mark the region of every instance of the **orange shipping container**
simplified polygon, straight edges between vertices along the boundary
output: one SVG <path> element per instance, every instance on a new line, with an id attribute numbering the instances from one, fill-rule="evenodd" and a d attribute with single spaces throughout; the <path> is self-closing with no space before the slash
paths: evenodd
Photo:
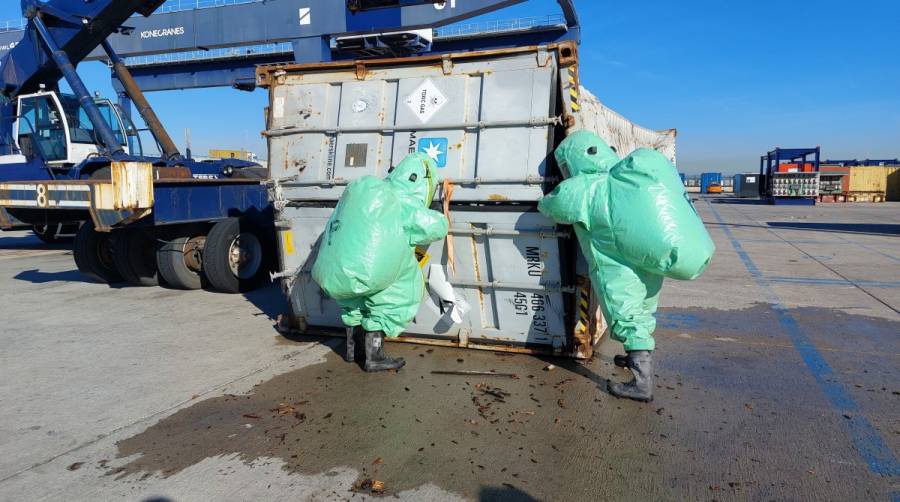
<path id="1" fill-rule="evenodd" d="M 803 172 L 814 172 L 814 167 L 812 163 L 806 163 L 801 166 L 799 163 L 783 163 L 778 166 L 778 172 L 782 173 Z"/>

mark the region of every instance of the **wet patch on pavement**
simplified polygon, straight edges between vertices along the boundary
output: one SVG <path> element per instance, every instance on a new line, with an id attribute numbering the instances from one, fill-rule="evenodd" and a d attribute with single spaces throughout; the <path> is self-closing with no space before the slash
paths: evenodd
<path id="1" fill-rule="evenodd" d="M 613 367 L 611 357 L 622 348 L 606 339 L 594 361 L 582 362 L 389 343 L 389 354 L 406 358 L 409 364 L 401 372 L 369 375 L 331 353 L 324 364 L 298 369 L 257 385 L 249 395 L 228 395 L 195 403 L 117 445 L 120 462 L 107 467 L 106 474 L 131 481 L 149 475 L 171 476 L 209 457 L 236 455 L 247 463 L 266 458 L 280 458 L 289 472 L 320 475 L 345 466 L 361 472 L 356 489 L 394 494 L 430 483 L 472 499 L 581 500 L 624 497 L 638 489 L 646 499 L 712 499 L 857 498 L 882 497 L 891 490 L 888 480 L 871 474 L 845 435 L 846 417 L 834 413 L 791 344 L 780 331 L 775 312 L 766 304 L 743 310 L 662 309 L 658 334 L 656 398 L 649 406 L 616 399 L 605 393 L 606 379 L 627 379 L 627 373 Z M 894 416 L 900 399 L 897 375 L 900 323 L 815 309 L 796 309 L 791 314 L 813 332 L 809 335 L 837 371 L 864 361 L 846 340 L 848 330 L 866 326 L 865 339 L 878 340 L 888 357 L 877 370 L 846 384 L 891 447 L 897 448 L 900 426 Z M 516 374 L 518 378 L 435 375 L 432 370 L 491 371 Z"/>
<path id="2" fill-rule="evenodd" d="M 168 477 L 208 457 L 237 454 L 247 462 L 270 456 L 283 460 L 291 471 L 316 474 L 346 465 L 362 473 L 357 488 L 369 489 L 374 481 L 382 482 L 385 493 L 397 493 L 431 482 L 445 489 L 472 497 L 487 487 L 513 487 L 537 497 L 553 496 L 543 480 L 548 476 L 578 479 L 578 473 L 556 472 L 594 429 L 593 414 L 584 411 L 599 410 L 600 393 L 594 382 L 561 369 L 546 371 L 547 362 L 523 356 L 388 344 L 389 354 L 406 357 L 409 365 L 398 373 L 365 374 L 358 366 L 346 363 L 336 354 L 330 354 L 325 363 L 291 372 L 256 386 L 251 395 L 230 395 L 203 401 L 166 418 L 139 435 L 118 444 L 120 458 L 140 454 L 137 459 L 108 473 L 121 476 L 151 472 Z M 431 375 L 436 370 L 475 370 L 517 374 L 518 378 Z"/>

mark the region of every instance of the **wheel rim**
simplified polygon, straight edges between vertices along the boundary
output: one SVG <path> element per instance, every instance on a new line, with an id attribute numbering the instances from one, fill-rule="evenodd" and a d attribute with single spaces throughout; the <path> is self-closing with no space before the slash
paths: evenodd
<path id="1" fill-rule="evenodd" d="M 97 246 L 97 256 L 100 264 L 107 270 L 115 270 L 115 264 L 113 256 L 113 239 L 107 235 L 100 236 L 100 241 Z"/>
<path id="2" fill-rule="evenodd" d="M 246 280 L 255 276 L 261 266 L 262 260 L 262 246 L 258 238 L 253 233 L 241 233 L 234 239 L 229 247 L 228 256 L 229 267 L 232 273 L 238 278 L 242 280 Z"/>
<path id="3" fill-rule="evenodd" d="M 202 267 L 202 252 L 205 245 L 206 237 L 204 236 L 198 236 L 189 239 L 186 241 L 182 250 L 184 263 L 187 269 L 197 274 L 201 273 Z"/>

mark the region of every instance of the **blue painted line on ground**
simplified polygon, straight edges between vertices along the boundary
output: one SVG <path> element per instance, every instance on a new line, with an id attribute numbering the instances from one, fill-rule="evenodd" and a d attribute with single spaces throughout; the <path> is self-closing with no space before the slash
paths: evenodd
<path id="1" fill-rule="evenodd" d="M 796 277 L 764 277 L 764 280 L 771 283 L 780 283 L 804 285 L 841 285 L 854 286 L 854 284 L 862 286 L 880 288 L 900 288 L 900 281 L 882 281 L 856 280 L 852 283 L 846 280 L 842 279 L 812 278 Z"/>
<path id="2" fill-rule="evenodd" d="M 702 323 L 700 317 L 694 314 L 672 313 L 660 313 L 657 317 L 658 325 L 663 328 L 668 329 L 684 329 L 695 330 L 700 328 Z"/>
<path id="3" fill-rule="evenodd" d="M 768 302 L 772 305 L 780 324 L 796 349 L 822 391 L 830 402 L 833 409 L 841 415 L 852 444 L 872 472 L 884 476 L 900 476 L 900 464 L 877 430 L 868 419 L 863 416 L 859 407 L 833 370 L 771 287 L 714 206 L 707 201 L 706 202 L 747 270 L 765 294 Z"/>

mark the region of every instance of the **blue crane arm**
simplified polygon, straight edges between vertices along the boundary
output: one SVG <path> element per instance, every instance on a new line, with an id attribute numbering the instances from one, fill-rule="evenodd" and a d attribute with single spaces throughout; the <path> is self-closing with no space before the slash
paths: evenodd
<path id="1" fill-rule="evenodd" d="M 71 64 L 76 65 L 97 49 L 106 38 L 119 30 L 134 13 L 149 15 L 162 4 L 165 0 L 97 0 L 89 2 L 82 0 L 22 0 L 22 12 L 29 21 L 22 38 L 3 58 L 0 76 L 0 90 L 9 100 L 20 94 L 37 91 L 41 85 L 55 85 L 63 76 L 63 69 L 59 67 L 34 23 L 39 19 L 59 50 L 63 52 Z"/>
<path id="2" fill-rule="evenodd" d="M 397 7 L 352 13 L 341 0 L 268 0 L 264 2 L 255 2 L 156 14 L 148 17 L 116 17 L 114 28 L 126 23 L 131 29 L 129 35 L 114 29 L 99 30 L 98 34 L 109 33 L 109 43 L 122 58 L 127 57 L 284 42 L 307 38 L 391 30 L 440 27 L 521 3 L 527 0 L 453 0 L 437 6 L 429 2 L 397 0 Z M 94 35 L 93 40 L 79 42 L 80 54 L 71 53 L 69 58 L 76 62 L 84 60 L 106 60 L 107 56 Z M 59 10 L 70 11 L 69 4 L 78 7 L 79 11 L 98 10 L 97 4 L 120 4 L 117 0 L 86 3 L 80 0 L 52 0 L 47 4 L 65 4 Z M 21 31 L 0 32 L 0 56 L 24 38 Z M 578 21 L 572 0 L 557 0 L 570 28 L 577 28 Z M 33 43 L 30 49 L 17 51 L 28 59 L 34 48 Z M 123 3 L 131 5 L 143 2 L 130 0 Z M 162 3 L 158 0 L 145 4 L 150 5 Z M 146 13 L 147 8 L 134 12 Z"/>

